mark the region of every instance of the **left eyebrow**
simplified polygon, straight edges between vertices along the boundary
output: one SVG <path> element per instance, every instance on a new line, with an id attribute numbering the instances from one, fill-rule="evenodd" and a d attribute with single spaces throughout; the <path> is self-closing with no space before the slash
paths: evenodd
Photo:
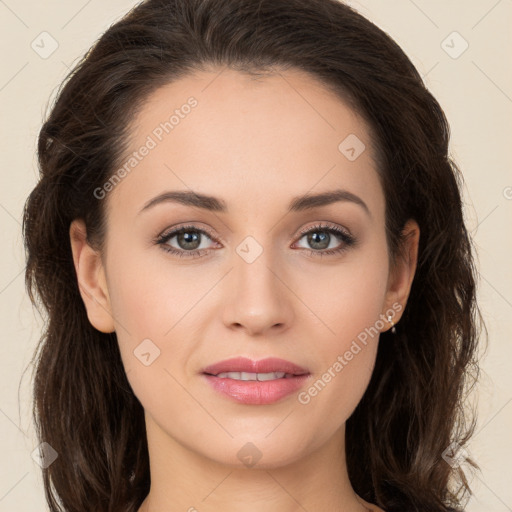
<path id="1" fill-rule="evenodd" d="M 323 206 L 329 205 L 336 202 L 351 202 L 361 206 L 371 218 L 371 214 L 369 209 L 365 202 L 358 196 L 346 190 L 338 189 L 337 190 L 329 191 L 317 194 L 308 194 L 294 198 L 290 203 L 289 208 L 289 212 L 296 212 Z"/>
<path id="2" fill-rule="evenodd" d="M 157 196 L 148 201 L 143 207 L 139 213 L 149 209 L 161 203 L 168 202 L 176 202 L 184 205 L 196 207 L 215 212 L 226 213 L 228 209 L 225 201 L 216 197 L 202 194 L 190 191 L 168 191 Z M 336 202 L 351 202 L 361 206 L 370 217 L 371 215 L 369 209 L 365 202 L 358 196 L 346 190 L 338 189 L 337 190 L 324 192 L 316 194 L 307 194 L 293 198 L 289 204 L 288 212 L 297 212 L 329 205 Z"/>

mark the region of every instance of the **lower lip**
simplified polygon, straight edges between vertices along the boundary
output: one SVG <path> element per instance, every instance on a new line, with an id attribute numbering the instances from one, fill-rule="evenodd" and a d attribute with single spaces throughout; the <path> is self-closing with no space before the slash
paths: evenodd
<path id="1" fill-rule="evenodd" d="M 300 389 L 308 378 L 309 374 L 266 381 L 244 381 L 227 378 L 221 378 L 211 375 L 203 374 L 210 385 L 217 391 L 240 403 L 246 404 L 259 405 L 270 404 L 278 401 Z"/>

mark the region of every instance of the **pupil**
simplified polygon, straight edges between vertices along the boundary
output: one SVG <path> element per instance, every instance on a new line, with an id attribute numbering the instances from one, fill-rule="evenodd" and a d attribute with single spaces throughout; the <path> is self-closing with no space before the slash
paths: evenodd
<path id="1" fill-rule="evenodd" d="M 330 235 L 328 233 L 324 232 L 316 232 L 309 235 L 308 236 L 308 242 L 314 247 L 318 249 L 324 249 L 328 247 L 330 239 Z M 320 246 L 316 246 L 315 244 L 320 244 Z M 321 233 L 320 237 L 317 233 Z"/>
<path id="2" fill-rule="evenodd" d="M 191 236 L 191 232 L 183 232 L 178 235 L 178 243 L 182 249 L 196 249 L 198 245 L 199 237 L 199 233 L 193 233 Z"/>

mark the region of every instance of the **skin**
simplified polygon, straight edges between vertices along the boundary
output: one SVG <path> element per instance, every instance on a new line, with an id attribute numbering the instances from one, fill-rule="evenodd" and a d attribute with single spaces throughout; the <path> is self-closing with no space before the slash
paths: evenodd
<path id="1" fill-rule="evenodd" d="M 366 346 L 306 405 L 299 402 L 295 393 L 271 405 L 244 405 L 221 395 L 203 381 L 203 367 L 239 354 L 256 360 L 271 356 L 290 360 L 311 372 L 306 389 L 326 372 L 365 328 L 378 324 L 380 333 L 392 327 L 381 315 L 398 303 L 402 309 L 392 319 L 397 324 L 405 307 L 416 266 L 419 229 L 414 221 L 407 222 L 405 256 L 390 266 L 385 233 L 384 202 L 367 125 L 342 100 L 304 72 L 290 69 L 256 80 L 234 70 L 217 68 L 192 74 L 155 91 L 133 122 L 130 152 L 140 148 L 155 128 L 193 95 L 199 103 L 105 198 L 108 204 L 106 250 L 102 256 L 86 243 L 84 223 L 78 219 L 69 228 L 77 277 L 90 322 L 101 332 L 116 332 L 128 380 L 145 410 L 151 473 L 151 491 L 138 512 L 185 511 L 291 512 L 307 510 L 332 510 L 348 512 L 382 511 L 356 495 L 348 479 L 345 458 L 345 424 L 366 390 L 374 367 L 379 335 L 370 338 Z M 188 223 L 211 231 L 213 238 L 201 236 L 201 248 L 211 250 L 196 258 L 169 255 L 153 240 L 161 233 Z M 299 232 L 320 222 L 347 229 L 358 241 L 339 254 L 318 257 L 323 248 L 313 245 Z M 149 199 L 170 190 L 190 190 L 224 199 L 228 213 L 213 212 L 172 202 L 161 203 L 139 214 Z M 343 201 L 299 212 L 286 212 L 292 197 L 343 188 L 364 200 L 369 212 L 355 202 Z M 350 162 L 337 146 L 350 134 L 355 134 L 367 147 L 356 160 Z M 133 353 L 144 339 L 151 339 L 161 354 L 147 367 Z M 235 250 L 250 234 L 264 251 L 250 264 Z M 249 441 L 262 453 L 258 462 L 249 468 L 236 454 Z M 177 250 L 190 251 L 175 237 L 166 243 Z M 328 249 L 342 247 L 344 242 L 332 234 Z"/>

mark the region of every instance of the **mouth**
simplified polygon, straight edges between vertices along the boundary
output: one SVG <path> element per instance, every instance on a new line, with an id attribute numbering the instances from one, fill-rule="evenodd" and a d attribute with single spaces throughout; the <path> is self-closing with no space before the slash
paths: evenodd
<path id="1" fill-rule="evenodd" d="M 293 363 L 282 359 L 272 358 L 256 361 L 241 357 L 223 361 L 205 368 L 202 373 L 212 388 L 226 397 L 239 403 L 250 405 L 261 405 L 274 403 L 281 400 L 302 388 L 310 375 L 309 371 Z"/>
<path id="2" fill-rule="evenodd" d="M 286 379 L 293 378 L 299 376 L 299 375 L 282 372 L 253 373 L 247 372 L 222 372 L 217 374 L 213 374 L 204 372 L 205 375 L 209 375 L 213 377 L 223 378 L 227 378 L 240 381 L 259 381 L 261 382 L 285 378 Z"/>

